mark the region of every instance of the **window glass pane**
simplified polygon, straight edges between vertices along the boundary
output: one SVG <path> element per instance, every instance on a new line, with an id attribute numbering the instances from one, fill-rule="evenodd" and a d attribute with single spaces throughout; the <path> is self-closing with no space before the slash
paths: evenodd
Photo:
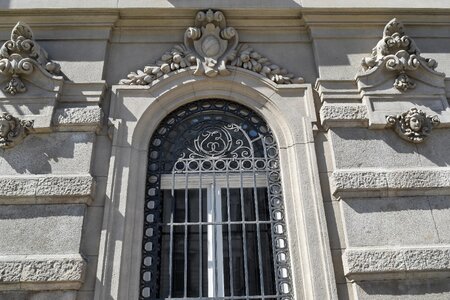
<path id="1" fill-rule="evenodd" d="M 231 225 L 232 255 L 233 261 L 232 259 L 233 277 L 233 291 L 235 296 L 240 296 L 245 295 L 245 287 L 244 264 L 243 248 L 242 229 L 242 224 L 235 224 Z"/>

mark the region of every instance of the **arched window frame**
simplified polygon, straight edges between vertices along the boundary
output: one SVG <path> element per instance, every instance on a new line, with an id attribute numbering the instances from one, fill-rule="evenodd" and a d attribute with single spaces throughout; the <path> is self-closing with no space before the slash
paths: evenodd
<path id="1" fill-rule="evenodd" d="M 233 101 L 251 108 L 266 120 L 278 141 L 285 199 L 286 219 L 291 255 L 294 299 L 336 299 L 336 288 L 326 225 L 313 138 L 313 123 L 317 121 L 311 86 L 307 84 L 278 85 L 259 75 L 240 69 L 231 68 L 231 75 L 212 79 L 194 76 L 190 69 L 172 73 L 164 79 L 149 86 L 113 86 L 112 102 L 110 116 L 113 144 L 107 188 L 107 201 L 105 205 L 104 228 L 98 265 L 99 282 L 96 286 L 95 299 L 139 299 L 140 270 L 143 229 L 143 215 L 146 168 L 149 141 L 156 127 L 167 114 L 184 104 L 201 99 L 216 98 Z"/>

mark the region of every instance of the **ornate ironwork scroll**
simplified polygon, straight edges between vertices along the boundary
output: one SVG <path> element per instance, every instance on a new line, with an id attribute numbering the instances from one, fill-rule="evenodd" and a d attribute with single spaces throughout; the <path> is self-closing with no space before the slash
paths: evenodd
<path id="1" fill-rule="evenodd" d="M 217 177 L 222 176 L 242 177 L 244 173 L 265 178 L 268 219 L 262 223 L 270 228 L 272 271 L 274 289 L 272 294 L 268 289 L 261 288 L 264 299 L 292 300 L 292 284 L 282 188 L 277 144 L 270 129 L 261 117 L 249 109 L 241 105 L 223 100 L 202 100 L 185 105 L 168 115 L 160 124 L 153 135 L 149 145 L 147 183 L 146 190 L 143 246 L 141 272 L 140 299 L 160 299 L 166 297 L 159 294 L 159 278 L 168 274 L 161 274 L 161 253 L 169 249 L 161 249 L 161 226 L 163 210 L 161 180 L 163 176 L 188 176 L 195 179 L 212 174 Z M 255 299 L 255 295 L 249 295 L 248 291 L 243 295 L 222 295 L 219 299 Z M 186 292 L 183 297 L 169 297 L 179 299 L 190 299 Z M 201 294 L 195 295 L 195 299 L 209 297 Z M 260 226 L 257 218 L 254 226 Z M 259 250 L 266 252 L 270 249 Z"/>

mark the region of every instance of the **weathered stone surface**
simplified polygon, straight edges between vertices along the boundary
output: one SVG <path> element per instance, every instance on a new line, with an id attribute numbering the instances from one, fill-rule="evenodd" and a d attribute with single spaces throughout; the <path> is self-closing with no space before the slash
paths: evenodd
<path id="1" fill-rule="evenodd" d="M 0 204 L 17 204 L 18 200 L 21 204 L 28 203 L 38 203 L 55 202 L 50 198 L 58 198 L 57 202 L 68 203 L 77 203 L 90 202 L 93 196 L 95 187 L 94 179 L 89 175 L 74 175 L 70 176 L 44 176 L 10 177 L 0 177 Z"/>
<path id="2" fill-rule="evenodd" d="M 77 299 L 77 291 L 46 291 L 42 292 L 28 291 L 5 291 L 0 293 L 0 300 L 73 300 Z"/>
<path id="3" fill-rule="evenodd" d="M 343 255 L 345 276 L 358 280 L 358 274 L 371 273 L 399 273 L 396 275 L 403 278 L 407 272 L 422 272 L 427 271 L 432 273 L 427 273 L 429 278 L 432 277 L 433 272 L 437 273 L 450 271 L 450 248 L 446 245 L 426 248 L 389 248 L 384 249 L 368 248 L 348 248 Z"/>
<path id="4" fill-rule="evenodd" d="M 440 243 L 439 235 L 436 228 L 428 197 L 418 196 L 420 197 L 413 197 L 357 198 L 345 199 L 341 201 L 341 209 L 343 216 L 346 241 L 346 247 L 366 247 L 371 246 L 378 247 L 402 245 L 412 245 L 435 244 Z"/>
<path id="5" fill-rule="evenodd" d="M 8 177 L 0 178 L 0 197 L 14 197 L 21 196 L 30 197 L 35 195 L 37 183 L 37 179 L 31 178 Z"/>
<path id="6" fill-rule="evenodd" d="M 0 173 L 2 177 L 8 175 L 12 176 L 30 174 L 51 174 L 55 175 L 60 174 L 76 174 L 89 173 L 91 167 L 92 151 L 95 138 L 95 133 L 91 132 L 56 132 L 48 134 L 31 134 L 24 139 L 23 142 L 11 149 L 0 150 Z"/>
<path id="7" fill-rule="evenodd" d="M 67 108 L 57 109 L 54 114 L 53 121 L 55 125 L 63 126 L 74 125 L 79 126 L 88 125 L 95 126 L 99 126 L 102 118 L 102 111 L 100 107 L 96 106 L 89 106 L 87 107 L 83 107 Z"/>
<path id="8" fill-rule="evenodd" d="M 367 197 L 378 195 L 383 191 L 393 195 L 397 194 L 408 195 L 434 195 L 438 194 L 447 196 L 450 192 L 450 171 L 446 168 L 422 170 L 419 169 L 407 170 L 378 171 L 372 170 L 341 170 L 333 172 L 331 186 L 335 195 L 340 195 L 350 197 L 356 196 Z M 374 191 L 377 193 L 372 193 Z"/>
<path id="9" fill-rule="evenodd" d="M 74 176 L 42 177 L 38 179 L 36 191 L 36 196 L 90 196 L 93 192 L 94 182 L 93 178 L 89 175 L 82 175 L 80 176 Z"/>
<path id="10" fill-rule="evenodd" d="M 0 255 L 26 255 L 75 253 L 79 253 L 83 222 L 86 208 L 84 204 L 60 204 L 56 205 L 2 205 L 0 211 Z"/>
<path id="11" fill-rule="evenodd" d="M 70 254 L 66 255 L 38 255 L 34 256 L 16 255 L 0 256 L 0 282 L 7 283 L 13 282 L 28 283 L 38 283 L 77 282 L 81 284 L 84 275 L 86 264 L 83 258 L 77 254 Z M 53 288 L 58 289 L 57 284 Z"/>

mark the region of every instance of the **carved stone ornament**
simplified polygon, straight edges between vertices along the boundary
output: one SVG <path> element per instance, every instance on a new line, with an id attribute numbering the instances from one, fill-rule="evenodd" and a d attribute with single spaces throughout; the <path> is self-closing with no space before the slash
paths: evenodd
<path id="1" fill-rule="evenodd" d="M 302 83 L 303 78 L 296 78 L 286 70 L 274 64 L 268 59 L 246 45 L 238 44 L 238 34 L 233 27 L 227 27 L 224 14 L 220 11 L 214 11 L 210 9 L 205 12 L 200 10 L 196 15 L 194 27 L 190 27 L 186 30 L 184 38 L 184 44 L 177 45 L 167 52 L 153 65 L 144 67 L 143 71 L 141 70 L 128 74 L 127 79 L 123 79 L 118 83 L 129 85 L 149 85 L 155 80 L 173 71 L 186 68 L 192 66 L 196 67 L 193 75 L 205 75 L 209 77 L 214 77 L 218 75 L 230 75 L 227 65 L 243 68 L 260 74 L 279 84 Z"/>
<path id="2" fill-rule="evenodd" d="M 10 148 L 16 145 L 22 141 L 33 127 L 33 121 L 21 120 L 15 117 L 8 113 L 2 113 L 0 116 L 0 148 L 7 149 L 5 148 Z"/>
<path id="3" fill-rule="evenodd" d="M 422 111 L 416 108 L 412 108 L 406 112 L 396 116 L 392 115 L 386 117 L 387 123 L 387 127 L 393 127 L 394 129 L 400 137 L 408 141 L 415 143 L 419 143 L 423 142 L 426 137 L 431 133 L 432 128 L 440 124 L 440 119 L 436 116 L 431 116 L 427 115 Z"/>
<path id="4" fill-rule="evenodd" d="M 386 69 L 397 73 L 398 75 L 393 85 L 394 87 L 403 92 L 415 88 L 416 85 L 405 72 L 417 70 L 421 65 L 426 68 L 433 70 L 437 67 L 437 62 L 432 59 L 422 57 L 420 51 L 417 47 L 412 39 L 404 33 L 404 28 L 401 22 L 394 18 L 384 27 L 383 37 L 372 50 L 371 56 L 363 58 L 361 65 L 365 71 L 377 68 L 384 66 Z"/>
<path id="5" fill-rule="evenodd" d="M 57 74 L 61 67 L 56 63 L 49 61 L 47 52 L 39 46 L 35 40 L 34 42 L 33 34 L 30 27 L 26 24 L 21 22 L 18 22 L 11 32 L 11 38 L 3 44 L 0 50 L 0 73 L 10 77 L 10 82 L 2 89 L 6 92 L 12 95 L 25 92 L 26 88 L 25 85 L 21 79 L 21 75 L 31 74 L 34 70 L 35 67 L 41 67 L 42 71 L 52 74 Z"/>

